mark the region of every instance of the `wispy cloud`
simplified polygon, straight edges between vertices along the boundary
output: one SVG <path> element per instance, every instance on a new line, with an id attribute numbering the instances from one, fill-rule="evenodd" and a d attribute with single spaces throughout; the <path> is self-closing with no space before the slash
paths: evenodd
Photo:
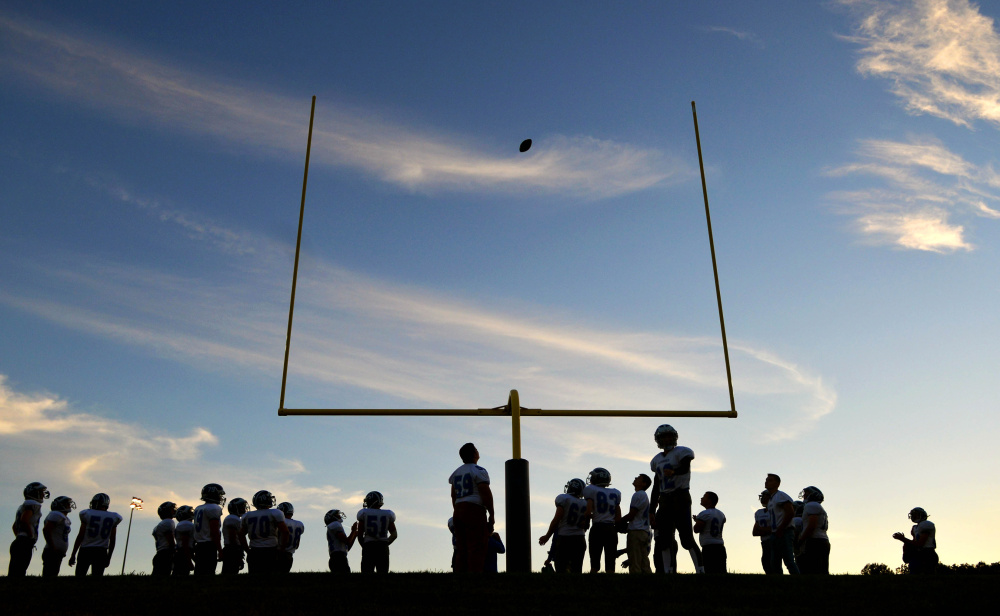
<path id="1" fill-rule="evenodd" d="M 937 140 L 913 138 L 907 142 L 867 140 L 861 142 L 857 152 L 859 161 L 827 170 L 827 174 L 834 177 L 852 177 L 873 179 L 879 182 L 878 186 L 838 191 L 829 195 L 832 200 L 846 205 L 846 212 L 855 217 L 856 231 L 873 243 L 945 254 L 973 250 L 974 246 L 966 237 L 966 226 L 953 222 L 954 217 L 969 220 L 977 218 L 1000 219 L 1000 177 L 992 165 L 978 166 L 953 153 Z"/>
<path id="2" fill-rule="evenodd" d="M 970 126 L 979 119 L 1000 126 L 1000 40 L 993 20 L 979 12 L 979 6 L 967 0 L 839 0 L 857 15 L 858 23 L 853 35 L 845 38 L 861 46 L 857 69 L 863 75 L 888 79 L 892 84 L 891 91 L 902 100 L 905 107 L 910 113 L 936 116 L 963 126 Z"/>
<path id="3" fill-rule="evenodd" d="M 743 31 L 728 27 L 718 26 L 710 26 L 705 29 L 707 32 L 727 34 L 736 38 L 741 41 L 753 44 L 753 45 L 761 48 L 765 47 L 763 41 L 755 34 L 751 32 Z"/>
<path id="4" fill-rule="evenodd" d="M 417 129 L 341 106 L 323 97 L 318 103 L 312 158 L 315 164 L 347 166 L 409 189 L 512 192 L 543 190 L 585 198 L 600 198 L 641 190 L 660 183 L 680 181 L 694 176 L 692 167 L 660 151 L 583 136 L 550 135 L 539 139 L 527 154 L 514 153 L 515 143 L 482 147 L 475 139 L 461 139 L 427 129 Z M 307 101 L 263 89 L 258 85 L 228 83 L 220 77 L 177 68 L 105 42 L 81 38 L 40 23 L 0 15 L 0 68 L 64 98 L 112 114 L 116 119 L 136 123 L 154 123 L 166 128 L 243 144 L 264 152 L 301 157 L 305 142 Z"/>

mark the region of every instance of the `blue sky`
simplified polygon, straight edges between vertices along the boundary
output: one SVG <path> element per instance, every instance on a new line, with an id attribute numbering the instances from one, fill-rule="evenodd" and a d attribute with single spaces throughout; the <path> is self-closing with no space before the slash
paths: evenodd
<path id="1" fill-rule="evenodd" d="M 232 499 L 265 488 L 294 503 L 306 528 L 296 570 L 325 568 L 322 513 L 333 507 L 354 511 L 368 490 L 381 490 L 399 519 L 392 561 L 395 570 L 444 570 L 450 562 L 448 476 L 458 464 L 457 448 L 471 439 L 502 494 L 504 460 L 510 457 L 510 422 L 500 418 L 278 418 L 277 407 L 310 98 L 318 97 L 286 406 L 292 407 L 474 408 L 502 405 L 513 388 L 529 408 L 727 409 L 728 400 L 690 107 L 697 100 L 739 418 L 671 420 L 697 456 L 691 490 L 718 492 L 732 570 L 757 571 L 760 551 L 749 530 L 765 473 L 779 473 L 789 494 L 815 484 L 827 495 L 834 572 L 857 572 L 867 562 L 899 563 L 893 532 L 908 529 L 907 510 L 922 505 L 938 525 L 943 562 L 997 561 L 998 531 L 969 523 L 969 508 L 992 508 L 996 385 L 988 370 L 996 364 L 1000 173 L 993 145 L 1000 127 L 1000 38 L 995 7 L 954 0 L 826 2 L 701 3 L 370 3 L 276 7 L 267 3 L 204 3 L 0 2 L 0 490 L 12 514 L 24 485 L 36 479 L 84 504 L 96 490 L 108 492 L 119 512 L 130 497 L 195 504 L 202 484 L 219 481 Z M 525 419 L 523 454 L 532 464 L 532 522 L 542 535 L 564 482 L 604 465 L 624 492 L 654 454 L 655 419 Z M 135 517 L 128 569 L 149 571 L 153 511 Z"/>

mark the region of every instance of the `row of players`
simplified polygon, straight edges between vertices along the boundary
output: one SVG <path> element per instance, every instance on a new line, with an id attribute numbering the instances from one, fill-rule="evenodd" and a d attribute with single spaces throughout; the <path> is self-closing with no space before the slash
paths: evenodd
<path id="1" fill-rule="evenodd" d="M 214 575 L 220 561 L 223 574 L 236 574 L 244 568 L 244 558 L 251 574 L 289 573 L 304 530 L 304 523 L 294 519 L 294 506 L 287 502 L 275 505 L 276 498 L 269 491 L 261 490 L 252 499 L 253 511 L 245 499 L 235 497 L 228 505 L 229 516 L 222 518 L 226 497 L 221 485 L 213 483 L 203 487 L 201 498 L 204 503 L 196 507 L 164 502 L 156 510 L 161 519 L 152 532 L 157 550 L 152 562 L 154 576 L 177 575 Z M 350 573 L 347 554 L 357 539 L 362 545 L 362 572 L 387 572 L 389 565 L 389 545 L 396 539 L 395 514 L 383 508 L 383 495 L 374 491 L 367 494 L 349 534 L 344 529 L 345 513 L 336 509 L 328 511 L 325 517 L 330 558 L 329 569 L 337 573 Z M 75 576 L 102 575 L 110 562 L 115 548 L 117 529 L 123 516 L 109 510 L 111 500 L 107 494 L 98 493 L 91 499 L 90 507 L 79 513 L 80 527 L 68 561 L 69 566 L 76 566 Z M 44 484 L 33 482 L 24 489 L 25 501 L 18 509 L 13 528 L 15 539 L 10 548 L 9 576 L 25 576 L 38 535 L 42 502 L 51 495 Z M 54 498 L 41 531 L 46 543 L 42 553 L 43 576 L 57 576 L 69 548 L 71 521 L 68 516 L 77 504 L 66 495 Z"/>
<path id="2" fill-rule="evenodd" d="M 658 570 L 676 572 L 677 534 L 699 573 L 726 571 L 726 558 L 722 530 L 726 518 L 717 508 L 718 496 L 709 491 L 700 500 L 705 512 L 691 516 L 690 475 L 695 452 L 677 444 L 678 432 L 666 423 L 655 430 L 654 439 L 661 451 L 649 463 L 655 479 L 643 474 L 636 477 L 628 515 L 621 516 L 621 493 L 610 486 L 610 472 L 600 467 L 590 473 L 587 484 L 578 479 L 571 480 L 556 501 L 556 512 L 541 545 L 555 535 L 552 554 L 559 571 L 581 571 L 586 545 L 584 534 L 592 521 L 589 538 L 592 571 L 599 571 L 603 551 L 606 571 L 613 572 L 617 549 L 617 524 L 625 520 L 632 571 L 649 571 L 648 554 L 652 551 Z M 233 499 L 225 524 L 220 520 L 226 492 L 217 484 L 207 484 L 201 493 L 204 504 L 192 509 L 165 502 L 160 508 L 163 530 L 157 540 L 159 568 L 154 558 L 154 573 L 166 571 L 168 559 L 176 572 L 215 573 L 216 562 L 224 562 L 223 573 L 239 572 L 246 552 L 251 574 L 288 570 L 302 530 L 301 522 L 295 521 L 296 533 L 288 532 L 294 509 L 286 502 L 273 509 L 275 498 L 267 491 L 258 492 L 252 501 L 256 511 L 248 511 L 244 499 Z M 753 535 L 761 537 L 762 561 L 766 573 L 782 573 L 782 562 L 790 573 L 807 572 L 828 573 L 829 556 L 828 522 L 821 490 L 811 486 L 803 490 L 802 532 L 791 532 L 795 511 L 791 498 L 779 489 L 780 477 L 769 473 L 761 499 L 766 508 L 757 512 Z M 478 465 L 479 452 L 471 442 L 458 450 L 463 463 L 449 478 L 454 514 L 455 572 L 483 571 L 486 550 L 494 525 L 493 500 L 488 472 Z M 325 518 L 332 571 L 349 571 L 345 557 L 360 533 L 363 572 L 388 570 L 388 545 L 396 539 L 395 513 L 382 509 L 382 494 L 370 491 L 349 536 L 343 529 L 344 513 L 331 509 Z M 83 575 L 88 567 L 103 571 L 114 548 L 114 531 L 122 516 L 107 511 L 111 499 L 100 493 L 80 516 L 82 525 L 69 563 L 72 567 L 79 548 Z M 25 503 L 19 508 L 14 527 L 15 540 L 11 547 L 10 575 L 24 574 L 37 538 L 42 500 L 50 495 L 43 484 L 34 483 L 25 488 Z M 934 528 L 921 508 L 910 511 L 914 526 L 909 540 L 900 532 L 892 536 L 904 543 L 904 556 L 916 573 L 936 565 Z M 67 514 L 74 505 L 69 497 L 57 497 L 43 531 L 46 541 L 43 569 L 57 571 L 68 546 L 69 528 Z M 651 530 L 658 541 L 650 546 Z M 644 493 L 652 486 L 652 499 Z M 174 515 L 182 522 L 173 527 Z"/>

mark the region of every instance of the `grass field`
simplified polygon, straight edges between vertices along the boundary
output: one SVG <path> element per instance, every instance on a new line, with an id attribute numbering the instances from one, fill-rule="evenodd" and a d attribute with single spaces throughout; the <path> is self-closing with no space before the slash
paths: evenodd
<path id="1" fill-rule="evenodd" d="M 366 576 L 355 574 L 340 578 L 322 573 L 299 573 L 280 578 L 257 579 L 243 574 L 234 579 L 153 579 L 147 576 L 111 576 L 101 579 L 60 578 L 52 581 L 34 577 L 18 580 L 0 579 L 0 614 L 152 614 L 227 613 L 234 610 L 241 614 L 388 614 L 579 614 L 607 616 L 650 610 L 675 616 L 757 614 L 841 615 L 955 613 L 961 610 L 983 610 L 992 604 L 1000 576 L 977 575 L 916 578 L 905 576 L 766 577 L 762 575 L 731 575 L 717 578 L 689 575 L 668 576 L 508 574 L 475 577 L 436 573 L 413 573 Z"/>

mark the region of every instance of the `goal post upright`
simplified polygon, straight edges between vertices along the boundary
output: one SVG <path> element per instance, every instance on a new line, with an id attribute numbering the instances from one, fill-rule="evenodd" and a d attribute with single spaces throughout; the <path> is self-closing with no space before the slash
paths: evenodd
<path id="1" fill-rule="evenodd" d="M 692 418 L 736 418 L 737 415 L 710 214 L 706 181 L 695 102 L 691 101 L 702 186 L 726 370 L 730 405 L 730 410 L 570 409 L 534 409 L 521 407 L 517 389 L 510 390 L 507 405 L 498 407 L 471 409 L 370 409 L 324 408 L 298 409 L 285 407 L 285 398 L 296 287 L 303 226 L 305 202 L 316 99 L 313 95 L 310 116 L 295 254 L 278 416 L 431 416 L 446 417 L 471 416 L 511 416 L 512 458 L 505 463 L 505 493 L 507 540 L 507 572 L 531 573 L 530 498 L 528 461 L 521 456 L 521 417 L 623 417 Z"/>

